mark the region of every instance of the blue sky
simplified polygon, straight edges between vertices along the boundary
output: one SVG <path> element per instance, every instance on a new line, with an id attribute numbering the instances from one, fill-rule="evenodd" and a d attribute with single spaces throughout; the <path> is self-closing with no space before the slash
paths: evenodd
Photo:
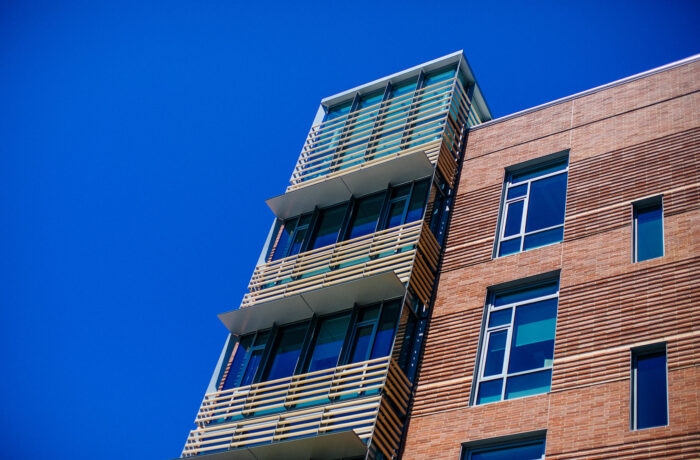
<path id="1" fill-rule="evenodd" d="M 700 52 L 699 2 L 409 2 L 270 2 L 164 2 L 1 2 L 0 13 L 0 358 L 4 377 L 0 379 L 0 441 L 5 459 L 162 459 L 178 457 L 227 334 L 215 314 L 238 307 L 273 216 L 263 201 L 283 191 L 321 98 L 463 48 L 495 116 L 502 116 L 677 60 Z"/>

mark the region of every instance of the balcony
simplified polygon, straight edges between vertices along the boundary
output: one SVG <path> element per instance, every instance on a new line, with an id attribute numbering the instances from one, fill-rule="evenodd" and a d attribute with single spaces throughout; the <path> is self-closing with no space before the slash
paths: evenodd
<path id="1" fill-rule="evenodd" d="M 315 206 L 323 206 L 346 200 L 351 196 L 368 194 L 394 184 L 431 175 L 436 164 L 446 178 L 451 180 L 456 172 L 462 134 L 467 125 L 479 124 L 478 118 L 458 78 L 453 78 L 362 109 L 312 127 L 303 148 L 285 194 L 266 200 L 277 217 L 282 219 L 308 211 Z"/>
<path id="2" fill-rule="evenodd" d="M 241 308 L 285 298 L 386 272 L 393 272 L 402 284 L 408 281 L 423 223 L 419 221 L 410 223 L 377 232 L 322 248 L 305 252 L 261 265 L 256 268 L 249 284 L 249 292 L 243 298 Z"/>
<path id="3" fill-rule="evenodd" d="M 215 458 L 237 459 L 258 458 L 279 458 L 280 451 L 285 458 L 334 458 L 365 454 L 370 437 L 377 448 L 390 458 L 396 453 L 410 394 L 410 383 L 393 361 L 389 356 L 367 361 L 208 394 L 204 398 L 196 419 L 197 428 L 191 431 L 181 457 L 188 457 L 218 453 Z"/>

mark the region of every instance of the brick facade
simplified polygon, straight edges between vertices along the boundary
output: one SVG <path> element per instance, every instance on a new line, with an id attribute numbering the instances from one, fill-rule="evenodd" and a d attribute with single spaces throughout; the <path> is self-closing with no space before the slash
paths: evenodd
<path id="1" fill-rule="evenodd" d="M 700 451 L 700 237 L 700 92 L 700 61 L 694 61 L 473 129 L 469 135 L 451 224 L 403 450 L 402 459 L 459 459 L 461 443 L 538 430 L 547 431 L 546 456 L 555 459 L 594 458 L 697 458 Z M 560 290 L 551 393 L 480 406 L 469 406 L 488 286 L 560 270 Z M 505 167 L 566 150 L 570 152 L 564 242 L 496 259 L 492 259 Z M 630 431 L 630 349 L 653 342 L 667 342 L 669 409 L 669 426 Z M 661 193 L 664 201 L 664 257 L 631 264 L 631 202 Z"/>

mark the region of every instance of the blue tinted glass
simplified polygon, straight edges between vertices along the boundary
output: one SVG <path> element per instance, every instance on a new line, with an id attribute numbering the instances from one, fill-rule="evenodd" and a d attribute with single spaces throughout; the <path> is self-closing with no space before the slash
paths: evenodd
<path id="1" fill-rule="evenodd" d="M 510 240 L 501 242 L 499 246 L 499 256 L 503 256 L 519 252 L 520 248 L 521 238 L 517 238 Z"/>
<path id="2" fill-rule="evenodd" d="M 637 423 L 636 425 L 638 429 L 664 425 L 668 424 L 667 413 L 666 354 L 662 352 L 649 355 L 641 356 L 637 358 L 637 369 L 636 382 L 637 398 L 636 403 Z"/>
<path id="3" fill-rule="evenodd" d="M 384 197 L 382 193 L 362 199 L 357 202 L 350 226 L 350 231 L 348 235 L 348 239 L 360 237 L 374 232 L 376 228 Z"/>
<path id="4" fill-rule="evenodd" d="M 486 357 L 484 369 L 484 376 L 488 377 L 489 376 L 501 374 L 503 369 L 503 364 L 507 335 L 507 331 L 499 331 L 489 334 L 488 348 L 486 352 Z"/>
<path id="5" fill-rule="evenodd" d="M 549 392 L 551 384 L 551 370 L 547 370 L 507 378 L 505 399 L 510 399 Z"/>
<path id="6" fill-rule="evenodd" d="M 496 294 L 494 301 L 494 306 L 500 306 L 512 303 L 521 302 L 530 299 L 555 294 L 558 290 L 558 281 L 553 281 L 547 283 L 524 289 L 503 292 Z"/>
<path id="7" fill-rule="evenodd" d="M 352 347 L 352 351 L 349 364 L 363 361 L 366 361 L 373 327 L 374 326 L 370 325 L 359 327 L 354 338 L 354 342 Z"/>
<path id="8" fill-rule="evenodd" d="M 488 381 L 480 383 L 479 386 L 477 404 L 482 404 L 491 402 L 500 401 L 501 399 L 502 383 L 503 379 L 495 379 L 497 380 Z"/>
<path id="9" fill-rule="evenodd" d="M 538 460 L 544 458 L 545 449 L 545 445 L 544 441 L 539 441 L 535 443 L 529 443 L 524 445 L 520 445 L 476 451 L 471 453 L 471 460 Z"/>
<path id="10" fill-rule="evenodd" d="M 391 97 L 394 98 L 407 94 L 412 93 L 416 87 L 417 79 L 413 79 L 415 80 L 405 83 L 400 83 L 392 88 Z M 407 100 L 407 104 L 409 100 L 410 102 L 410 98 L 404 98 Z"/>
<path id="11" fill-rule="evenodd" d="M 637 261 L 641 261 L 663 256 L 663 250 L 662 208 L 660 204 L 655 206 L 636 209 L 637 243 Z"/>
<path id="12" fill-rule="evenodd" d="M 429 181 L 422 181 L 415 184 L 413 190 L 406 218 L 406 223 L 412 222 L 418 220 L 423 217 L 423 212 L 427 196 Z"/>
<path id="13" fill-rule="evenodd" d="M 309 323 L 303 323 L 298 325 L 290 326 L 281 329 L 277 337 L 274 348 L 269 359 L 269 366 L 263 380 L 273 380 L 293 375 L 300 352 L 305 333 Z"/>
<path id="14" fill-rule="evenodd" d="M 381 101 L 383 97 L 383 91 L 378 92 L 362 96 L 359 101 L 357 109 L 361 109 L 375 104 Z"/>
<path id="15" fill-rule="evenodd" d="M 522 196 L 526 194 L 528 185 L 526 184 L 521 184 L 523 185 L 508 188 L 507 199 L 510 199 Z"/>
<path id="16" fill-rule="evenodd" d="M 352 101 L 351 101 L 332 107 L 327 111 L 324 121 L 328 121 L 336 119 L 342 116 L 347 115 L 350 111 Z"/>
<path id="17" fill-rule="evenodd" d="M 522 218 L 522 214 L 524 203 L 524 201 L 518 201 L 507 205 L 507 216 L 504 231 L 504 237 L 512 236 L 520 233 Z"/>
<path id="18" fill-rule="evenodd" d="M 350 313 L 338 317 L 330 318 L 323 320 L 320 324 L 313 348 L 310 360 L 306 371 L 309 372 L 335 367 L 344 341 L 350 318 Z"/>
<path id="19" fill-rule="evenodd" d="M 405 207 L 405 199 L 403 199 L 392 203 L 389 208 L 388 219 L 387 223 L 386 228 L 392 228 L 401 225 L 403 222 L 403 214 Z"/>
<path id="20" fill-rule="evenodd" d="M 513 328 L 508 369 L 508 374 L 546 367 L 552 365 L 557 307 L 557 299 L 555 298 L 520 306 L 516 309 Z"/>
<path id="21" fill-rule="evenodd" d="M 239 386 L 244 369 L 243 367 L 245 363 L 252 344 L 253 336 L 248 336 L 240 339 L 233 358 L 232 358 L 228 373 L 224 382 L 223 389 L 231 389 Z"/>
<path id="22" fill-rule="evenodd" d="M 263 349 L 255 349 L 252 353 L 242 379 L 239 386 L 244 386 L 252 384 L 263 353 Z"/>
<path id="23" fill-rule="evenodd" d="M 295 220 L 285 223 L 283 227 L 281 228 L 278 240 L 271 258 L 272 261 L 277 260 L 286 256 L 291 236 L 294 230 L 295 226 Z"/>
<path id="24" fill-rule="evenodd" d="M 512 308 L 507 308 L 509 309 L 500 310 L 492 312 L 490 314 L 488 327 L 490 328 L 510 323 L 512 314 Z"/>
<path id="25" fill-rule="evenodd" d="M 527 250 L 543 246 L 554 243 L 561 242 L 563 239 L 563 227 L 559 227 L 552 229 L 525 236 L 524 246 L 524 250 Z"/>
<path id="26" fill-rule="evenodd" d="M 453 77 L 455 73 L 456 68 L 447 68 L 449 69 L 444 69 L 428 74 L 425 79 L 423 86 L 428 86 L 440 82 L 445 81 Z"/>
<path id="27" fill-rule="evenodd" d="M 309 246 L 309 250 L 331 245 L 336 243 L 346 210 L 347 204 L 324 210 L 320 212 L 314 235 Z"/>
<path id="28" fill-rule="evenodd" d="M 530 185 L 530 190 L 526 222 L 526 232 L 529 232 L 557 225 L 564 224 L 564 216 L 566 196 L 567 174 L 565 173 L 534 181 Z"/>
<path id="29" fill-rule="evenodd" d="M 372 359 L 387 356 L 390 352 L 394 337 L 396 323 L 400 307 L 399 301 L 385 304 L 382 314 L 382 316 L 376 335 L 370 359 Z"/>
<path id="30" fill-rule="evenodd" d="M 560 170 L 565 169 L 568 163 L 568 158 L 552 163 L 550 163 L 537 168 L 520 171 L 511 174 L 510 179 L 510 183 L 515 183 L 530 179 L 547 174 Z"/>

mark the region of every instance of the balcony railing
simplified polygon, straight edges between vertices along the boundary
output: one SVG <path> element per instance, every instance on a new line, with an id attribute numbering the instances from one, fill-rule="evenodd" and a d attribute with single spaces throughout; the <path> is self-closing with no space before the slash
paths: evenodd
<path id="1" fill-rule="evenodd" d="M 261 265 L 256 268 L 249 284 L 249 292 L 244 296 L 241 307 L 245 307 L 364 277 L 392 270 L 402 282 L 408 281 L 423 221 L 413 222 L 335 244 L 335 245 L 305 252 Z"/>
<path id="2" fill-rule="evenodd" d="M 361 168 L 420 150 L 425 151 L 432 163 L 436 163 L 442 139 L 452 143 L 457 142 L 463 126 L 474 125 L 480 122 L 457 77 L 415 91 L 362 109 L 312 127 L 309 133 L 290 181 L 287 192 L 339 175 L 349 173 Z"/>
<path id="3" fill-rule="evenodd" d="M 186 457 L 207 453 L 324 434 L 344 430 L 353 430 L 359 438 L 365 440 L 371 436 L 378 414 L 394 421 L 391 425 L 396 430 L 396 424 L 405 413 L 410 393 L 410 384 L 396 364 L 388 356 L 372 360 L 207 394 L 203 401 L 196 420 L 198 427 L 191 431 L 181 456 Z M 393 449 L 399 446 L 380 442 L 380 448 Z M 381 402 L 384 397 L 391 401 L 391 411 Z"/>

